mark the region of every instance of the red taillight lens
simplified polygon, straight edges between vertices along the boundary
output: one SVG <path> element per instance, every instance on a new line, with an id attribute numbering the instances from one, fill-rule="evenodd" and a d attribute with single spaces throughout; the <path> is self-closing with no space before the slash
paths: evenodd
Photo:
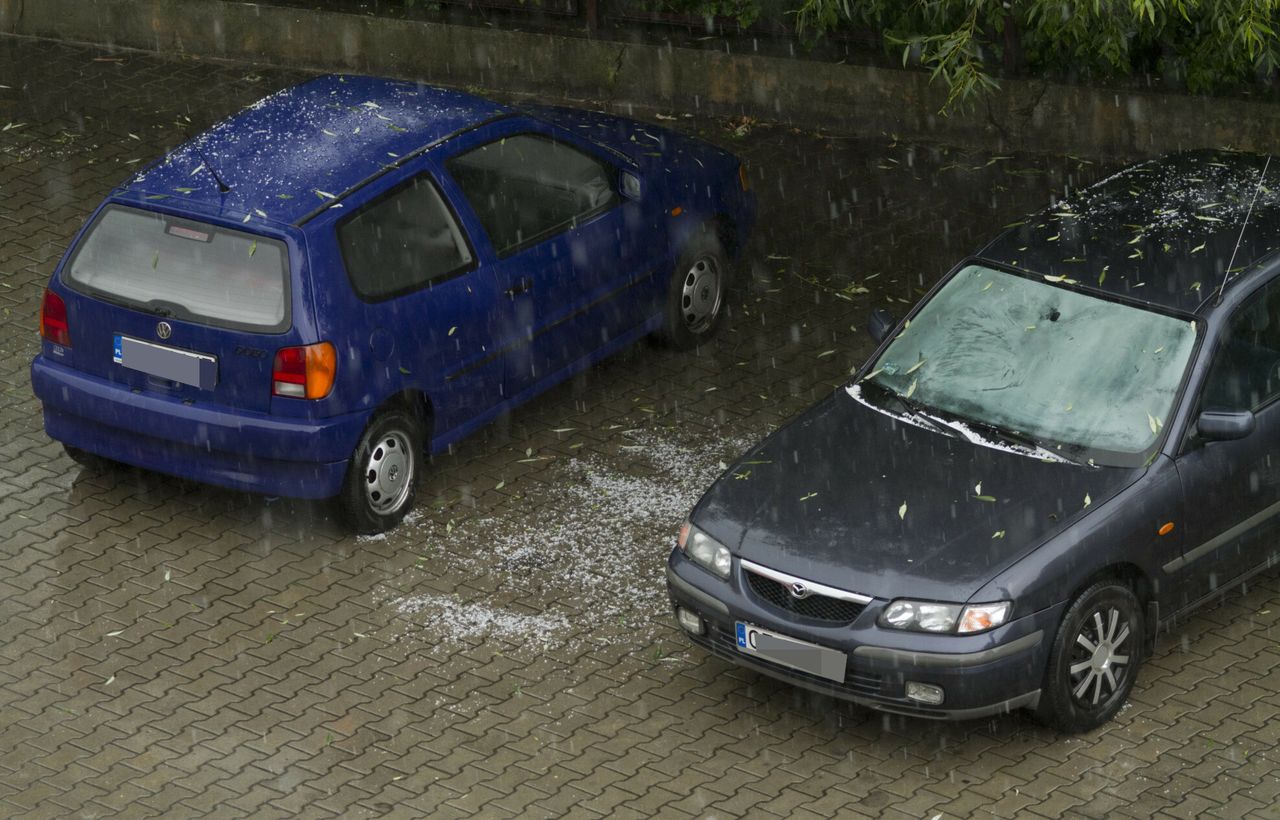
<path id="1" fill-rule="evenodd" d="M 71 347 L 66 305 L 64 301 L 59 295 L 49 290 L 45 289 L 39 321 L 39 328 L 41 337 L 52 343 L 66 347 Z"/>
<path id="2" fill-rule="evenodd" d="M 315 399 L 323 398 L 331 392 L 336 372 L 336 351 L 331 343 L 323 342 L 317 344 L 279 349 L 274 358 L 272 378 L 272 392 L 275 396 Z"/>

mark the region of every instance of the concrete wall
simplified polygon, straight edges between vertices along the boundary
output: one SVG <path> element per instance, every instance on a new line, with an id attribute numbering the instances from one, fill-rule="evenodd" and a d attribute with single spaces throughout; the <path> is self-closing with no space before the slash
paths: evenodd
<path id="1" fill-rule="evenodd" d="M 966 115 L 938 116 L 946 91 L 919 72 L 530 33 L 267 6 L 228 0 L 0 0 L 0 32 L 170 53 L 185 53 L 286 65 L 382 74 L 458 86 L 470 86 L 649 110 L 684 110 L 718 114 L 745 114 L 815 130 L 854 135 L 894 134 L 907 140 L 928 140 L 1000 150 L 1021 149 L 1119 157 L 1143 156 L 1189 147 L 1224 146 L 1271 151 L 1280 135 L 1280 104 L 1012 80 Z"/>

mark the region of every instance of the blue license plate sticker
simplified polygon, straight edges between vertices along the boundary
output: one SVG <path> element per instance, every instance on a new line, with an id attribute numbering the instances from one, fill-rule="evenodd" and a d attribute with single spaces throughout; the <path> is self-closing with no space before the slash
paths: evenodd
<path id="1" fill-rule="evenodd" d="M 113 353 L 113 361 L 118 364 L 123 363 L 123 351 L 122 334 L 114 334 Z"/>
<path id="2" fill-rule="evenodd" d="M 745 624 L 741 622 L 736 622 L 736 629 L 737 645 L 741 648 L 747 648 L 747 628 Z"/>

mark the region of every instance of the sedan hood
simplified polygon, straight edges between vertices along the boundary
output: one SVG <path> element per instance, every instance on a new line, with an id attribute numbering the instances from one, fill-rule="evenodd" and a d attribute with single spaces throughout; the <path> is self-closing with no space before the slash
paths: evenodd
<path id="1" fill-rule="evenodd" d="M 910 597 L 964 602 L 995 575 L 1138 478 L 1145 469 L 1090 467 L 1052 458 L 1046 450 L 1033 454 L 997 442 L 979 443 L 927 429 L 864 402 L 856 386 L 839 391 L 769 437 L 722 476 L 694 509 L 694 523 L 743 558 L 807 579 L 881 598 Z"/>

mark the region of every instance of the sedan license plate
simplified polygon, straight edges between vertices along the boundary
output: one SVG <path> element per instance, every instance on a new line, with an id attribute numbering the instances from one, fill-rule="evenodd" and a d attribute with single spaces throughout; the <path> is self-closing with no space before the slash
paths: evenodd
<path id="1" fill-rule="evenodd" d="M 844 682 L 848 655 L 839 651 L 792 638 L 743 622 L 736 622 L 736 641 L 739 652 L 758 656 L 767 660 L 837 682 Z"/>
<path id="2" fill-rule="evenodd" d="M 116 334 L 114 338 L 113 361 L 125 367 L 151 375 L 203 389 L 211 389 L 217 384 L 217 359 L 213 356 L 155 344 Z"/>

